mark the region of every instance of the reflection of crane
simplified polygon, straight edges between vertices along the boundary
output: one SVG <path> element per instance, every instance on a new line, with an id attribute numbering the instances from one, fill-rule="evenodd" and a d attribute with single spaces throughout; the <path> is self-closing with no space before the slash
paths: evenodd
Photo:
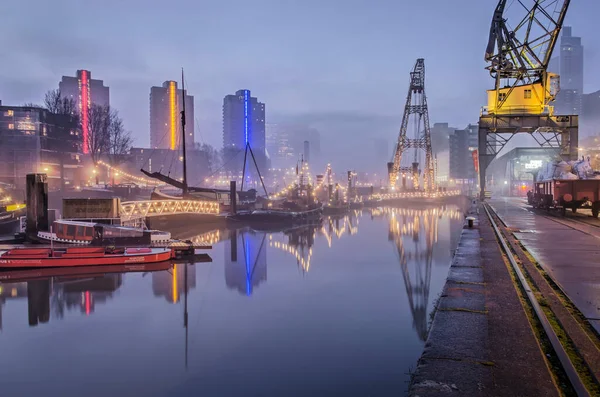
<path id="1" fill-rule="evenodd" d="M 438 221 L 437 211 L 426 211 L 420 214 L 415 213 L 412 217 L 412 222 L 410 215 L 403 215 L 401 221 L 393 214 L 390 218 L 389 240 L 394 242 L 397 248 L 401 268 L 414 326 L 420 339 L 425 342 L 427 335 L 427 316 L 429 292 L 433 259 L 433 245 L 437 239 Z M 407 248 L 409 244 L 405 244 L 403 235 L 408 235 L 413 242 L 412 249 Z M 424 245 L 421 240 L 423 231 L 425 235 Z M 423 252 L 423 244 L 425 249 Z"/>
<path id="2" fill-rule="evenodd" d="M 319 227 L 315 226 L 307 226 L 292 230 L 285 233 L 288 237 L 288 242 L 274 240 L 272 233 L 269 237 L 269 246 L 281 250 L 290 254 L 296 258 L 298 264 L 303 272 L 308 272 L 310 268 L 313 251 L 312 247 L 318 232 L 324 236 L 330 249 L 332 245 L 333 237 L 340 239 L 344 234 L 355 235 L 358 231 L 358 225 L 359 223 L 358 216 L 363 212 L 356 210 L 341 218 L 333 218 L 329 217 L 325 224 Z"/>
<path id="3" fill-rule="evenodd" d="M 548 72 L 547 69 L 571 0 L 520 0 L 507 6 L 507 0 L 499 0 L 491 24 L 488 44 L 485 53 L 485 60 L 490 64 L 486 67 L 495 82 L 494 88 L 487 91 L 488 101 L 482 112 L 479 123 L 479 146 L 478 150 L 481 194 L 483 199 L 485 186 L 485 172 L 489 164 L 516 133 L 529 133 L 541 147 L 554 148 L 564 157 L 577 158 L 578 120 L 576 115 L 555 116 L 552 104 L 559 90 L 559 76 Z"/>
<path id="4" fill-rule="evenodd" d="M 414 69 L 410 74 L 410 83 L 400 131 L 392 162 L 388 163 L 389 183 L 391 189 L 395 189 L 398 176 L 402 173 L 402 188 L 406 190 L 406 175 L 412 175 L 412 189 L 420 189 L 420 173 L 423 172 L 423 191 L 433 191 L 435 182 L 427 101 L 425 90 L 425 72 L 424 59 L 417 59 Z M 411 166 L 401 166 L 402 158 L 411 149 L 415 150 Z M 407 133 L 411 116 L 414 120 L 413 136 L 409 137 Z M 420 165 L 419 156 L 421 150 L 425 152 L 425 163 Z"/>

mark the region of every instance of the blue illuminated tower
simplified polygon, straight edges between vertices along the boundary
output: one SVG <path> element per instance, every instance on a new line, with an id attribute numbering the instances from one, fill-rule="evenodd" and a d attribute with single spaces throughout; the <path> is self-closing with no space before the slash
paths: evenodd
<path id="1" fill-rule="evenodd" d="M 236 173 L 242 170 L 243 155 L 239 154 L 245 150 L 247 144 L 250 145 L 255 156 L 259 167 L 263 170 L 266 166 L 265 135 L 265 104 L 258 101 L 257 97 L 252 97 L 249 89 L 238 90 L 234 95 L 228 95 L 224 97 L 223 104 L 223 147 L 224 161 L 227 162 L 227 170 Z M 233 157 L 237 157 L 234 161 L 230 161 Z"/>

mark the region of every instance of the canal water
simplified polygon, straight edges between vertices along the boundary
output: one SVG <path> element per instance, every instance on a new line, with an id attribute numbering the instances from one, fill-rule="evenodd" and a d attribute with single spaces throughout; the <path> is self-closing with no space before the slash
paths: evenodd
<path id="1" fill-rule="evenodd" d="M 215 230 L 197 234 L 191 227 L 184 237 L 213 245 L 211 263 L 176 263 L 165 270 L 102 274 L 81 278 L 66 275 L 0 284 L 0 387 L 4 396 L 314 396 L 397 396 L 405 394 L 410 371 L 414 369 L 423 346 L 435 301 L 442 289 L 463 223 L 463 213 L 457 206 L 439 208 L 362 210 L 338 219 L 326 218 L 321 225 L 290 230 Z"/>

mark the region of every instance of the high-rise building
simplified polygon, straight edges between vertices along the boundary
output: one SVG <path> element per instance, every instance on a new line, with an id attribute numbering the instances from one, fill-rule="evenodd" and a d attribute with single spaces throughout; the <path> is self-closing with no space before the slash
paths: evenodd
<path id="1" fill-rule="evenodd" d="M 583 51 L 584 49 L 581 43 L 581 37 L 572 36 L 572 28 L 566 25 L 563 29 L 561 37 L 560 54 L 560 61 L 561 89 L 574 90 L 580 93 L 583 93 L 583 72 L 584 74 L 583 60 L 584 56 Z"/>
<path id="2" fill-rule="evenodd" d="M 580 137 L 587 136 L 596 136 L 600 135 L 600 90 L 592 93 L 582 95 L 582 107 L 580 121 Z M 586 145 L 582 145 L 580 146 L 586 147 Z"/>
<path id="3" fill-rule="evenodd" d="M 311 163 L 310 162 L 310 143 L 307 139 L 303 144 L 303 151 L 304 161 Z"/>
<path id="4" fill-rule="evenodd" d="M 476 175 L 472 156 L 472 152 L 478 148 L 478 124 L 469 124 L 464 130 L 455 130 L 449 137 L 449 177 L 457 181 L 457 183 L 467 184 L 476 182 Z"/>
<path id="5" fill-rule="evenodd" d="M 584 68 L 583 64 L 584 52 L 580 37 L 572 36 L 572 28 L 568 26 L 564 26 L 562 32 L 560 46 L 560 59 L 559 63 L 560 85 L 560 91 L 557 97 L 556 104 L 556 111 L 560 114 L 577 114 L 581 113 L 582 101 Z"/>
<path id="6" fill-rule="evenodd" d="M 156 149 L 166 149 L 175 150 L 179 148 L 181 140 L 181 112 L 183 109 L 183 96 L 185 96 L 185 115 L 186 149 L 192 148 L 194 144 L 194 120 L 194 97 L 179 89 L 176 81 L 165 81 L 161 87 L 151 87 L 150 96 L 150 136 L 151 148 Z"/>
<path id="7" fill-rule="evenodd" d="M 430 130 L 431 134 L 431 141 L 433 153 L 437 153 L 449 150 L 449 136 L 454 133 L 456 129 L 447 123 L 434 123 Z"/>
<path id="8" fill-rule="evenodd" d="M 289 167 L 297 162 L 292 140 L 292 132 L 288 127 L 290 126 L 283 124 L 266 124 L 266 147 L 268 154 L 273 166 L 280 167 Z"/>
<path id="9" fill-rule="evenodd" d="M 89 149 L 89 137 L 88 124 L 89 110 L 92 104 L 103 106 L 110 106 L 109 87 L 104 86 L 103 80 L 95 80 L 91 78 L 91 72 L 87 70 L 77 70 L 76 77 L 64 76 L 59 84 L 59 89 L 61 93 L 62 97 L 69 98 L 73 100 L 79 112 L 82 127 L 83 149 L 83 153 L 88 153 Z"/>
<path id="10" fill-rule="evenodd" d="M 252 97 L 249 89 L 238 90 L 234 95 L 228 95 L 224 97 L 223 104 L 223 136 L 224 162 L 228 164 L 228 170 L 235 172 L 242 169 L 243 157 L 238 154 L 244 151 L 247 144 L 249 144 L 255 156 L 259 167 L 263 170 L 267 164 L 266 153 L 265 120 L 265 104 L 258 101 L 257 97 Z M 237 161 L 232 161 L 234 157 L 242 157 Z"/>

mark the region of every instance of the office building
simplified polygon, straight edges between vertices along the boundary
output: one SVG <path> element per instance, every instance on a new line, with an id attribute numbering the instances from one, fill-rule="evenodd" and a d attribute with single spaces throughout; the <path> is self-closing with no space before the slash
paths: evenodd
<path id="1" fill-rule="evenodd" d="M 306 140 L 303 144 L 303 151 L 304 161 L 310 163 L 310 142 Z"/>
<path id="2" fill-rule="evenodd" d="M 228 95 L 224 97 L 223 104 L 223 144 L 224 156 L 223 161 L 228 164 L 226 168 L 231 172 L 236 172 L 242 169 L 243 165 L 243 153 L 247 144 L 249 144 L 255 156 L 260 169 L 267 169 L 265 126 L 265 104 L 258 101 L 257 97 L 252 97 L 250 90 L 239 90 L 233 95 Z"/>
<path id="3" fill-rule="evenodd" d="M 296 157 L 294 149 L 292 145 L 292 135 L 290 130 L 286 124 L 266 124 L 266 147 L 268 155 L 271 160 L 274 167 L 288 167 L 296 163 Z"/>
<path id="4" fill-rule="evenodd" d="M 319 131 L 304 124 L 282 123 L 276 124 L 267 124 L 267 149 L 271 160 L 274 166 L 283 168 L 293 166 L 300 160 L 302 154 L 304 154 L 305 142 L 308 142 L 310 149 L 310 163 L 313 164 L 320 158 L 320 135 Z"/>
<path id="5" fill-rule="evenodd" d="M 151 148 L 176 150 L 180 148 L 181 136 L 181 112 L 183 109 L 183 98 L 185 95 L 185 115 L 186 149 L 194 147 L 195 116 L 194 118 L 194 97 L 179 89 L 176 81 L 165 81 L 161 87 L 151 87 L 150 96 L 150 138 Z"/>
<path id="6" fill-rule="evenodd" d="M 565 26 L 562 31 L 560 42 L 559 67 L 560 81 L 560 91 L 557 97 L 555 106 L 557 114 L 579 114 L 581 111 L 582 103 L 584 68 L 583 64 L 584 54 L 584 49 L 581 43 L 581 38 L 573 36 L 571 27 Z M 556 67 L 554 63 L 551 67 Z"/>
<path id="7" fill-rule="evenodd" d="M 432 149 L 433 153 L 435 154 L 449 150 L 449 136 L 455 132 L 456 128 L 451 126 L 447 123 L 435 123 L 430 129 Z"/>
<path id="8" fill-rule="evenodd" d="M 103 80 L 95 80 L 91 78 L 91 72 L 87 70 L 77 70 L 75 77 L 63 76 L 59 86 L 62 97 L 72 99 L 79 113 L 82 127 L 83 153 L 88 153 L 89 149 L 88 138 L 89 138 L 88 125 L 89 108 L 94 104 L 102 106 L 110 106 L 109 87 L 104 86 Z"/>
<path id="9" fill-rule="evenodd" d="M 24 188 L 26 175 L 30 173 L 44 173 L 48 175 L 49 189 L 56 189 L 75 185 L 79 183 L 81 166 L 82 140 L 80 125 L 77 116 L 54 114 L 45 109 L 33 107 L 5 106 L 0 106 L 0 182 L 11 184 Z"/>
<path id="10" fill-rule="evenodd" d="M 478 147 L 478 124 L 469 124 L 465 129 L 459 130 L 455 130 L 449 137 L 449 177 L 457 183 L 465 185 L 469 184 L 476 183 L 476 176 L 472 154 Z"/>
<path id="11" fill-rule="evenodd" d="M 600 135 L 600 90 L 592 93 L 582 95 L 582 107 L 580 119 L 580 137 L 591 136 L 596 136 Z M 585 147 L 587 146 L 583 145 L 581 146 Z"/>

